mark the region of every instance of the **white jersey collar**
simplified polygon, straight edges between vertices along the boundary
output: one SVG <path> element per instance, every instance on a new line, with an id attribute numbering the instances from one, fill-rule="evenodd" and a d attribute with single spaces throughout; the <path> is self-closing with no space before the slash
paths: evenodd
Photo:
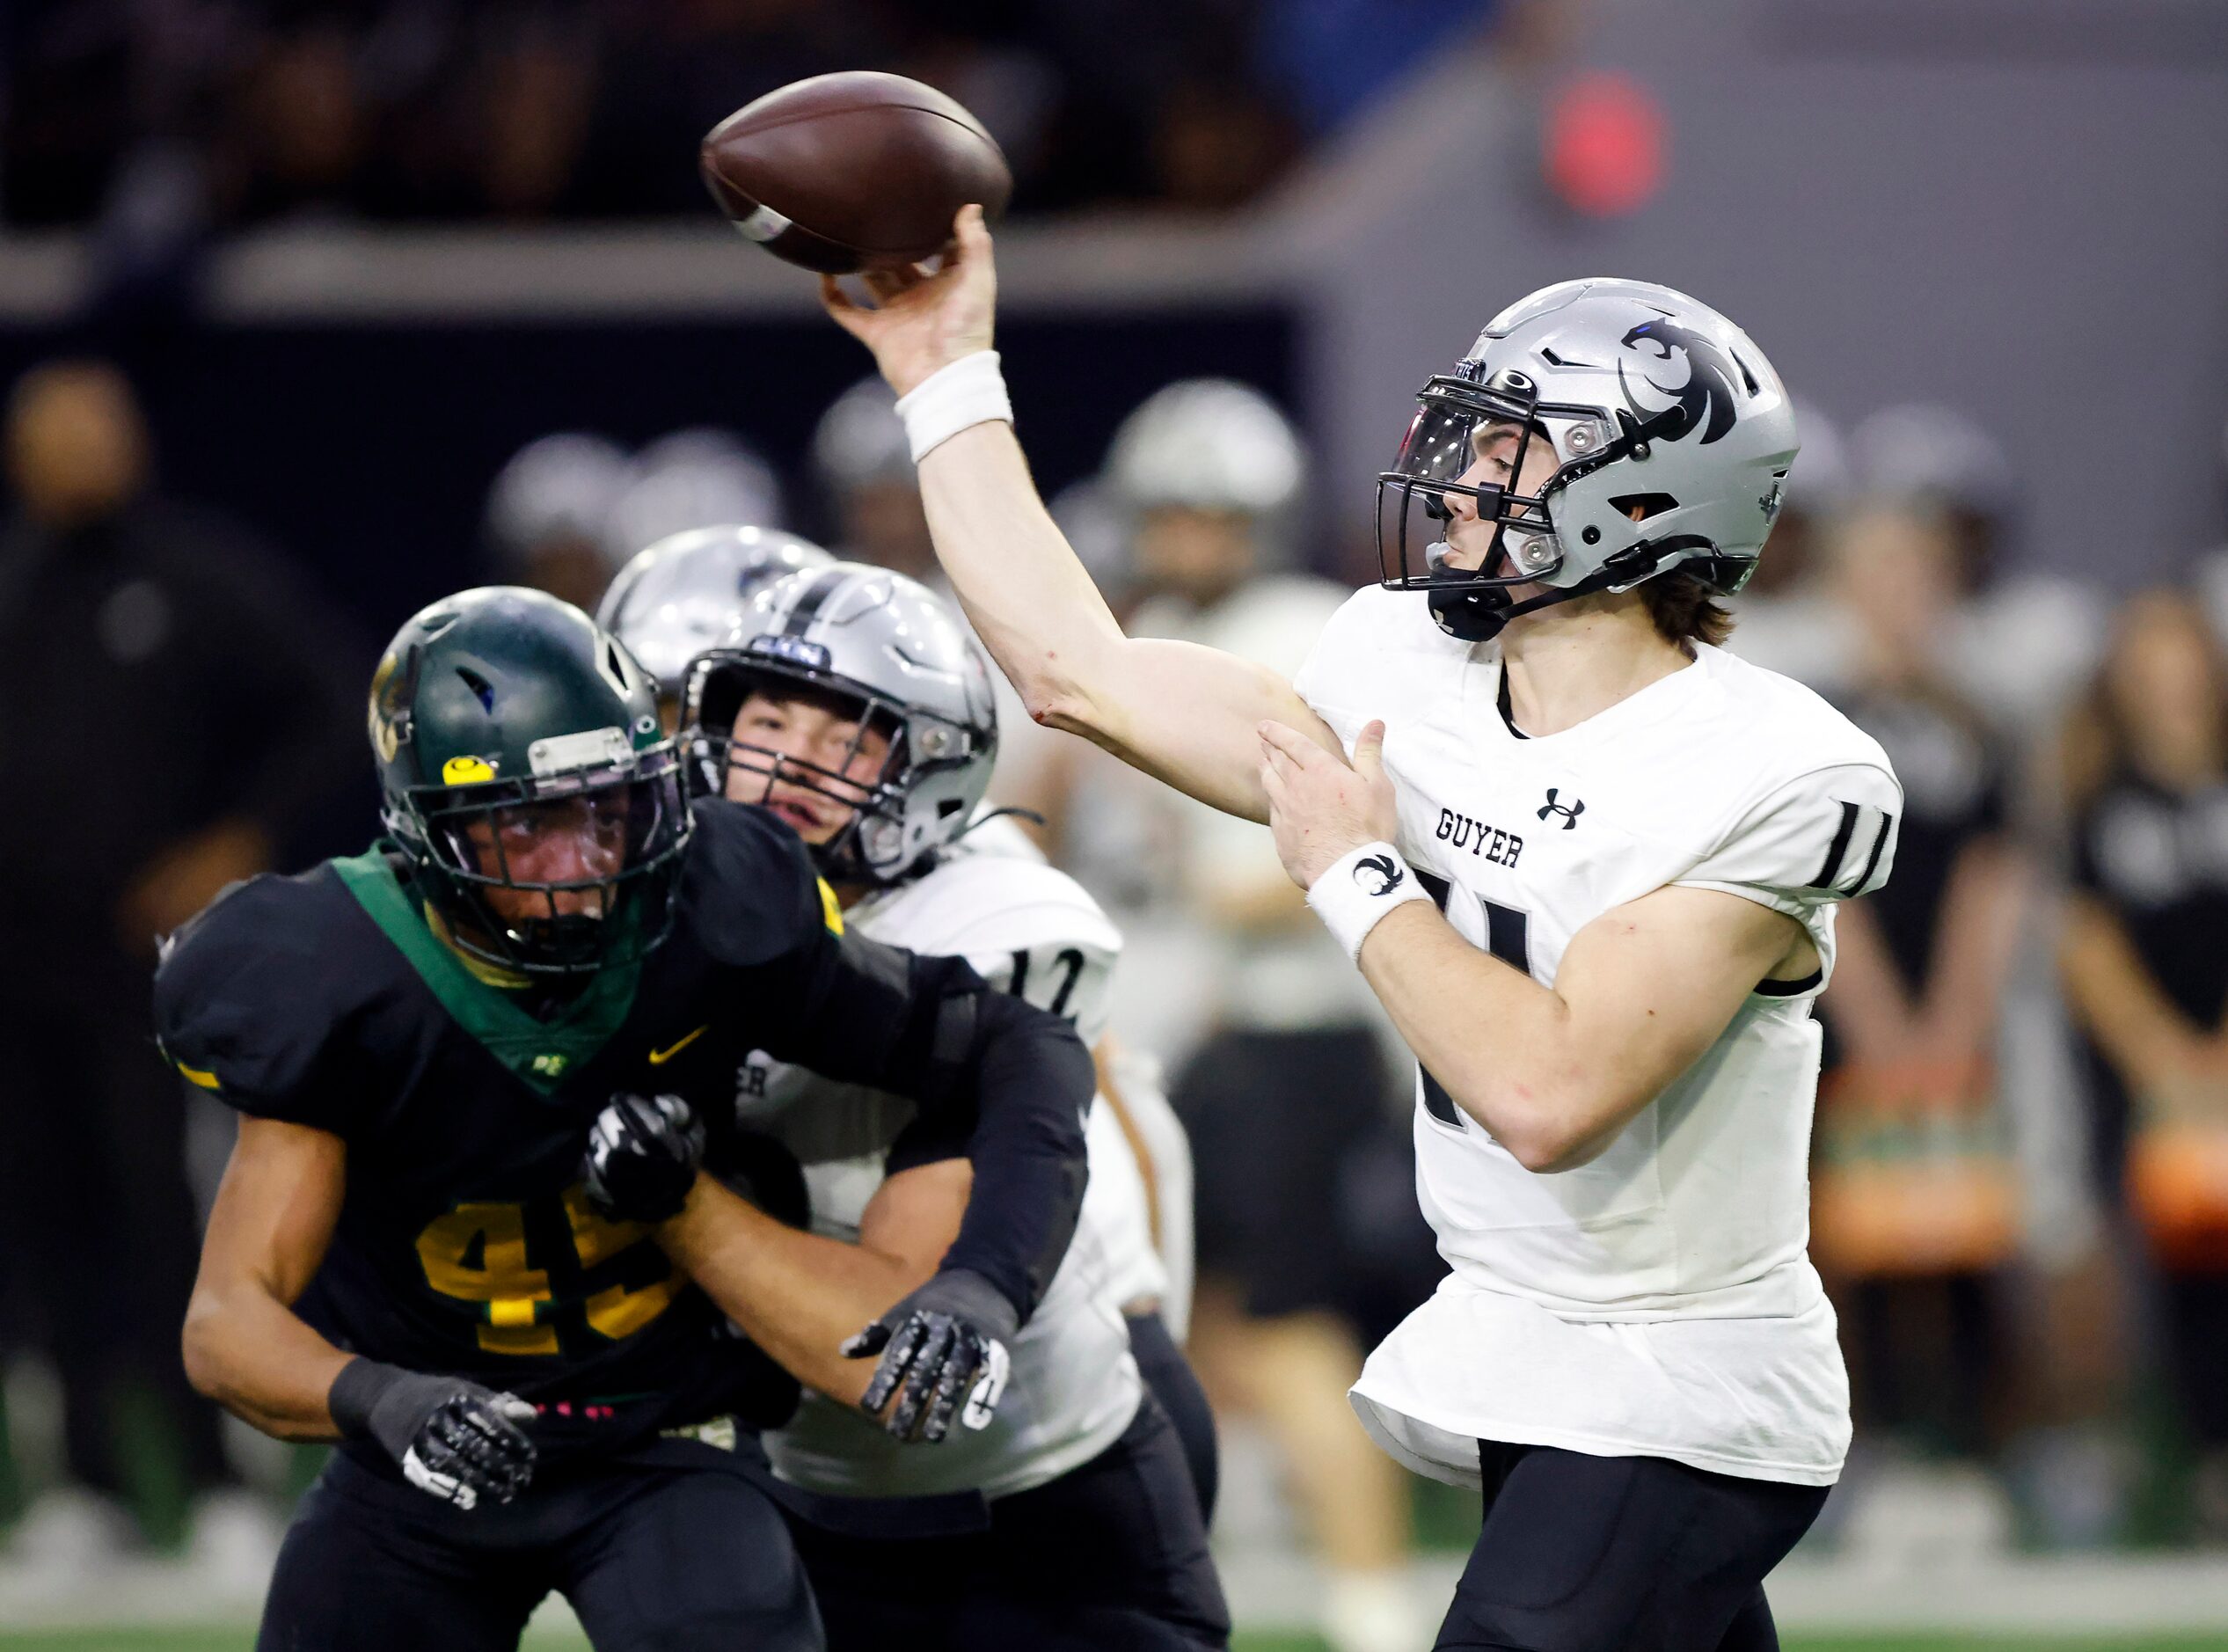
<path id="1" fill-rule="evenodd" d="M 1551 735 L 1533 735 L 1518 732 L 1501 712 L 1505 661 L 1497 649 L 1490 658 L 1484 732 L 1488 743 L 1537 751 L 1565 752 L 1583 749 L 1603 738 L 1617 738 L 1679 714 L 1719 672 L 1719 650 L 1698 642 L 1693 663 L 1653 682 L 1570 727 Z"/>

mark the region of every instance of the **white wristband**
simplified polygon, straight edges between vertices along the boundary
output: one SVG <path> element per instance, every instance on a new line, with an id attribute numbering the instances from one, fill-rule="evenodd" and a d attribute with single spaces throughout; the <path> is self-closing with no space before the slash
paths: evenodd
<path id="1" fill-rule="evenodd" d="M 1337 859 L 1307 889 L 1306 902 L 1355 961 L 1367 935 L 1387 913 L 1411 901 L 1430 899 L 1395 846 L 1384 841 L 1362 844 Z"/>
<path id="2" fill-rule="evenodd" d="M 1013 413 L 996 350 L 983 350 L 966 355 L 938 370 L 895 403 L 916 464 L 947 439 L 975 425 L 993 421 L 1013 422 Z"/>

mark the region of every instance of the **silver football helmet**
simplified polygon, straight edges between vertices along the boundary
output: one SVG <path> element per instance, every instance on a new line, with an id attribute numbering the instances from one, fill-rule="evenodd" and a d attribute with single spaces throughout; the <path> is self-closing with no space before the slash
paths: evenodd
<path id="1" fill-rule="evenodd" d="M 793 574 L 759 590 L 728 635 L 690 667 L 683 698 L 683 747 L 708 755 L 720 792 L 736 772 L 764 776 L 763 799 L 778 783 L 806 789 L 854 812 L 842 830 L 813 853 L 830 880 L 888 883 L 904 878 L 967 828 L 989 785 L 997 747 L 997 715 L 988 660 L 948 603 L 907 576 L 860 563 L 836 563 L 827 568 Z M 734 720 L 752 691 L 824 696 L 857 713 L 858 730 L 841 762 L 821 765 L 734 738 Z M 888 753 L 875 774 L 862 781 L 854 766 L 872 731 L 889 739 Z"/>
<path id="2" fill-rule="evenodd" d="M 636 554 L 615 577 L 598 606 L 596 623 L 619 638 L 666 694 L 678 697 L 689 662 L 727 636 L 757 589 L 791 573 L 833 566 L 829 552 L 793 534 L 761 527 L 726 524 L 687 530 L 664 537 Z"/>
<path id="3" fill-rule="evenodd" d="M 1467 641 L 1493 638 L 1511 618 L 1585 594 L 1626 589 L 1682 566 L 1728 596 L 1746 582 L 1780 505 L 1785 479 L 1798 450 L 1793 413 L 1777 374 L 1747 335 L 1716 311 L 1669 288 L 1627 280 L 1591 279 L 1562 282 L 1533 293 L 1493 319 L 1454 371 L 1428 380 L 1393 468 L 1379 475 L 1377 532 L 1381 581 L 1389 589 L 1425 590 L 1441 628 Z M 1450 493 L 1474 499 L 1479 521 L 1496 525 L 1483 566 L 1472 570 L 1449 566 L 1443 533 Z M 1491 425 L 1515 425 L 1519 435 L 1508 487 L 1465 483 L 1478 454 L 1473 437 Z M 1549 444 L 1556 467 L 1535 495 L 1515 490 L 1531 442 Z M 1547 588 L 1518 602 L 1512 587 Z"/>
<path id="4" fill-rule="evenodd" d="M 772 465 L 752 446 L 731 432 L 708 426 L 673 431 L 646 445 L 635 457 L 633 480 L 611 503 L 607 533 L 622 555 L 693 527 L 738 522 L 777 525 L 785 520 L 781 485 Z"/>

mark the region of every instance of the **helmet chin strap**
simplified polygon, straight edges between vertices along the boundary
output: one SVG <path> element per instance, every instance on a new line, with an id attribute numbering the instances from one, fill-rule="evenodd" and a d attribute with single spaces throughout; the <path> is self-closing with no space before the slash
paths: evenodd
<path id="1" fill-rule="evenodd" d="M 1436 623 L 1445 633 L 1469 643 L 1495 640 L 1510 620 L 1580 597 L 1614 589 L 1629 588 L 1678 565 L 1673 554 L 1692 542 L 1675 539 L 1655 545 L 1644 541 L 1631 547 L 1592 574 L 1567 588 L 1552 587 L 1523 601 L 1511 601 L 1508 588 L 1494 586 L 1444 587 L 1428 592 L 1428 607 Z M 1634 572 L 1634 565 L 1646 558 L 1649 564 L 1643 572 Z"/>

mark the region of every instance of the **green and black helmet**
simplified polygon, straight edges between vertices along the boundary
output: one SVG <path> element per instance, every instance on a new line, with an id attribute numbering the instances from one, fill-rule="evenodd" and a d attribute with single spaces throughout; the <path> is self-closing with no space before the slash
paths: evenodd
<path id="1" fill-rule="evenodd" d="M 428 606 L 403 625 L 378 665 L 372 684 L 368 723 L 382 783 L 384 822 L 457 947 L 493 966 L 539 976 L 581 974 L 642 956 L 668 932 L 683 852 L 690 830 L 674 742 L 661 729 L 654 683 L 623 646 L 577 608 L 535 590 L 497 586 L 464 591 Z"/>

